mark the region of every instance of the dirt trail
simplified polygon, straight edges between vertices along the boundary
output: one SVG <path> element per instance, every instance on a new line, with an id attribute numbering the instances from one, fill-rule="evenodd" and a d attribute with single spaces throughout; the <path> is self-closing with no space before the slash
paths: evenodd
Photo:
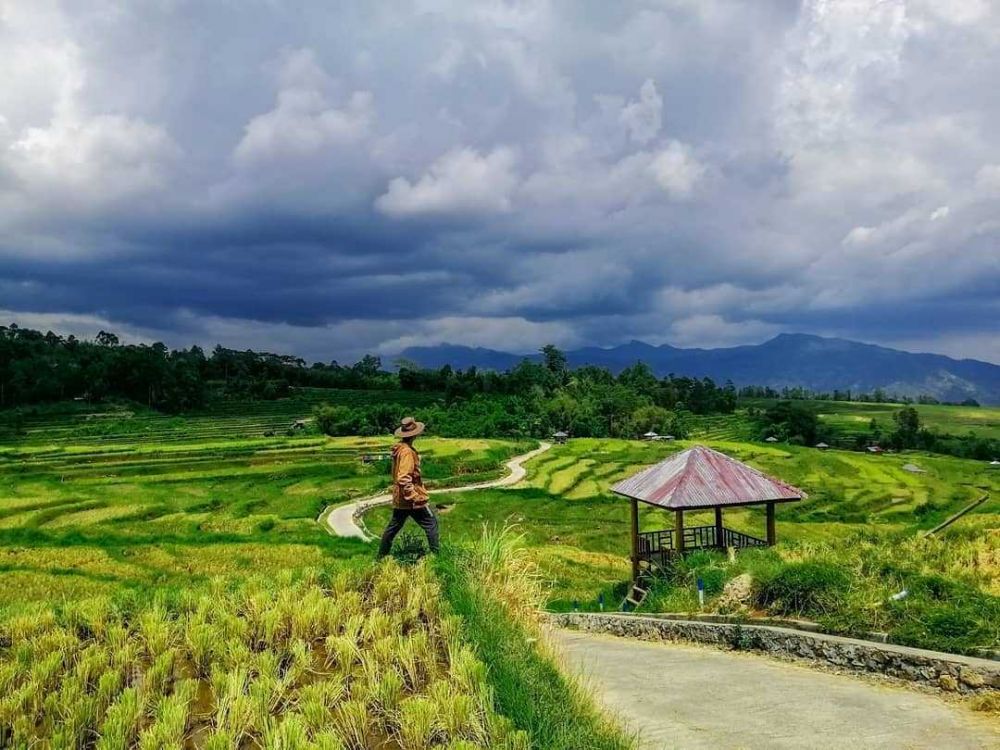
<path id="1" fill-rule="evenodd" d="M 369 542 L 373 537 L 356 521 L 356 517 L 373 507 L 391 503 L 391 495 L 387 493 L 328 509 L 321 514 L 320 519 L 325 518 L 330 531 L 337 536 L 359 538 Z M 537 449 L 510 459 L 505 465 L 508 470 L 508 474 L 498 479 L 466 485 L 435 490 L 431 494 L 432 498 L 440 494 L 510 486 L 521 481 L 527 473 L 523 463 L 551 449 L 551 444 L 542 442 Z"/>
<path id="2" fill-rule="evenodd" d="M 571 671 L 580 672 L 606 706 L 641 736 L 643 749 L 682 748 L 797 750 L 839 748 L 865 749 L 925 749 L 974 750 L 1000 747 L 1000 723 L 931 694 L 831 673 L 754 654 L 727 652 L 707 647 L 657 643 L 565 630 L 551 630 L 550 636 Z"/>

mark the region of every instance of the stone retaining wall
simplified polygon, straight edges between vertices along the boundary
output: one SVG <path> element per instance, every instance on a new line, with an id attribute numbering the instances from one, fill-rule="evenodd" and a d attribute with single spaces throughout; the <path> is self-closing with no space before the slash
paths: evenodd
<path id="1" fill-rule="evenodd" d="M 552 625 L 646 640 L 690 641 L 743 650 L 754 650 L 790 656 L 799 659 L 824 663 L 846 670 L 881 674 L 938 688 L 947 691 L 971 692 L 1000 689 L 1000 664 L 990 660 L 948 654 L 889 644 L 882 644 L 842 637 L 769 626 L 662 619 L 622 614 L 566 613 L 545 615 L 546 619 Z"/>

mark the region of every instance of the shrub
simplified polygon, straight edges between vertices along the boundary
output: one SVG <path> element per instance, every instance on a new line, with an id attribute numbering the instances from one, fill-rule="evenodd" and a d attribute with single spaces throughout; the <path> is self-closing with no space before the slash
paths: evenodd
<path id="1" fill-rule="evenodd" d="M 825 615 L 841 607 L 850 584 L 850 578 L 842 568 L 832 563 L 819 561 L 809 561 L 788 564 L 769 575 L 763 575 L 756 580 L 755 597 L 759 605 L 787 614 Z"/>

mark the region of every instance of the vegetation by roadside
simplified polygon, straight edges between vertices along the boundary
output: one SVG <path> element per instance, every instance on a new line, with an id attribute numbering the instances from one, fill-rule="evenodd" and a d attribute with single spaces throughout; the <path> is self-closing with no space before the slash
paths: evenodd
<path id="1" fill-rule="evenodd" d="M 532 747 L 550 750 L 624 750 L 635 747 L 635 741 L 596 709 L 589 696 L 578 684 L 557 669 L 541 638 L 537 622 L 536 607 L 543 598 L 540 580 L 520 540 L 507 529 L 484 529 L 479 538 L 459 546 L 451 546 L 435 561 L 449 605 L 461 619 L 464 633 L 475 653 L 486 665 L 497 709 L 530 737 Z"/>
<path id="2" fill-rule="evenodd" d="M 649 612 L 700 612 L 697 587 L 700 581 L 706 596 L 705 611 L 726 614 L 761 614 L 802 617 L 816 621 L 829 632 L 863 636 L 871 632 L 886 632 L 889 642 L 954 653 L 975 654 L 1000 647 L 1000 541 L 993 535 L 966 528 L 947 540 L 915 537 L 908 534 L 859 532 L 839 542 L 800 543 L 768 549 L 742 551 L 731 560 L 723 554 L 703 551 L 692 553 L 672 569 L 669 576 L 656 585 L 640 609 Z"/>

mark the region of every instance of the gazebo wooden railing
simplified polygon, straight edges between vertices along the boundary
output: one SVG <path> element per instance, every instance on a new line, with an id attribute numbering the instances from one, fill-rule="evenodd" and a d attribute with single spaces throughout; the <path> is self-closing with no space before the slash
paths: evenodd
<path id="1" fill-rule="evenodd" d="M 767 541 L 750 535 L 727 528 L 722 528 L 721 544 L 719 540 L 716 526 L 685 527 L 683 533 L 683 551 L 690 551 L 698 549 L 743 548 L 768 546 Z M 675 530 L 671 529 L 640 532 L 638 542 L 638 552 L 641 559 L 664 563 L 678 552 L 674 539 Z"/>
<path id="2" fill-rule="evenodd" d="M 732 458 L 704 446 L 694 446 L 613 485 L 610 491 L 631 500 L 632 564 L 633 591 L 626 601 L 637 605 L 646 591 L 639 585 L 641 578 L 656 574 L 655 568 L 666 568 L 671 560 L 692 550 L 761 547 L 776 544 L 775 508 L 777 504 L 799 500 L 806 495 L 801 490 L 764 474 Z M 766 538 L 762 539 L 723 527 L 723 509 L 765 505 Z M 674 515 L 674 528 L 643 532 L 640 528 L 639 503 L 666 510 Z M 715 525 L 684 527 L 684 512 L 714 510 Z"/>

